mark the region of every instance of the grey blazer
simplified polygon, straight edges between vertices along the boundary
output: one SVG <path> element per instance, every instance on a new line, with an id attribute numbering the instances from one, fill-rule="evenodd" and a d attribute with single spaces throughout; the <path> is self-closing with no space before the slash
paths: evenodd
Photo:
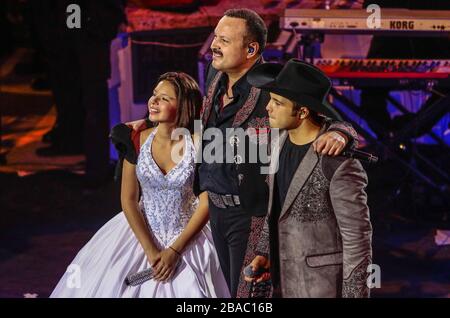
<path id="1" fill-rule="evenodd" d="M 282 297 L 369 297 L 369 289 L 366 282 L 368 276 L 367 267 L 371 264 L 372 254 L 371 244 L 372 232 L 365 190 L 367 183 L 367 176 L 359 160 L 342 157 L 319 156 L 311 146 L 298 168 L 292 180 L 282 208 L 278 220 L 271 220 L 274 198 L 274 174 L 269 175 L 270 194 L 269 199 L 268 212 L 260 241 L 257 247 L 257 254 L 268 256 L 273 262 L 273 253 L 278 253 L 280 272 L 280 290 Z M 279 142 L 275 141 L 275 145 L 270 164 L 278 166 L 278 155 L 287 137 L 287 131 L 282 131 L 279 137 Z M 278 250 L 271 245 L 270 241 L 274 226 L 278 226 Z M 322 133 L 326 127 L 322 127 Z"/>

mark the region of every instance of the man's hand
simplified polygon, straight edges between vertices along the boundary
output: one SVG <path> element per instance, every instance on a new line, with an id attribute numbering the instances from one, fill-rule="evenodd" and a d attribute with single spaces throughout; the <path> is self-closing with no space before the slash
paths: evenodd
<path id="1" fill-rule="evenodd" d="M 348 139 L 346 135 L 340 132 L 334 131 L 329 131 L 319 136 L 317 140 L 313 142 L 313 147 L 316 152 L 324 155 L 335 156 L 339 155 L 343 150 L 348 143 Z"/>
<path id="2" fill-rule="evenodd" d="M 257 255 L 254 259 L 250 264 L 251 267 L 254 272 L 258 271 L 258 269 L 263 268 L 267 271 L 262 274 L 262 275 L 255 277 L 250 277 L 245 275 L 245 272 L 244 275 L 244 280 L 248 282 L 251 282 L 256 281 L 257 283 L 271 279 L 270 278 L 270 274 L 269 270 L 270 266 L 270 262 L 266 257 Z"/>
<path id="3" fill-rule="evenodd" d="M 132 128 L 134 131 L 138 131 L 143 130 L 146 126 L 145 119 L 141 119 L 134 121 L 125 123 L 128 127 Z"/>

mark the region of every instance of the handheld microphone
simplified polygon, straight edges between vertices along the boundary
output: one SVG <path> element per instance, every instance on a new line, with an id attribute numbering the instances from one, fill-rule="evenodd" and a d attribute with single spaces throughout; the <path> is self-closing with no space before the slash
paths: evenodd
<path id="1" fill-rule="evenodd" d="M 375 163 L 378 161 L 378 157 L 370 153 L 365 152 L 355 149 L 348 149 L 342 153 L 343 156 L 351 158 L 358 159 L 362 161 L 366 162 L 370 164 Z"/>
<path id="2" fill-rule="evenodd" d="M 249 265 L 245 267 L 243 271 L 244 275 L 250 277 L 250 278 L 254 278 L 259 276 L 266 272 L 268 272 L 268 270 L 261 267 L 256 271 L 253 271 L 252 267 L 253 266 Z"/>
<path id="3" fill-rule="evenodd" d="M 146 269 L 136 273 L 130 274 L 126 277 L 124 283 L 128 286 L 138 286 L 151 279 L 153 279 L 154 275 L 154 271 L 152 267 L 150 267 Z M 182 262 L 183 261 L 179 261 L 176 266 L 175 271 L 177 271 L 180 266 Z"/>
<path id="4" fill-rule="evenodd" d="M 137 286 L 153 278 L 153 270 L 151 267 L 147 269 L 140 272 L 128 275 L 125 280 L 126 285 L 131 286 Z"/>

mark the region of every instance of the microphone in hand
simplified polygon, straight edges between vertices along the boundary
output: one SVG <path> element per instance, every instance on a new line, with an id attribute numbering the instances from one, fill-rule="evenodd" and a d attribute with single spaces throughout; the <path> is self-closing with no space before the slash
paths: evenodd
<path id="1" fill-rule="evenodd" d="M 370 153 L 355 149 L 350 149 L 346 150 L 340 155 L 347 157 L 361 160 L 370 164 L 378 162 L 378 157 Z"/>

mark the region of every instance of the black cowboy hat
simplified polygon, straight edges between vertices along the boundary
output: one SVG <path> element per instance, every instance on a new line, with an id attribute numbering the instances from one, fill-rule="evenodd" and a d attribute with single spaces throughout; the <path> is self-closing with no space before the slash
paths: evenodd
<path id="1" fill-rule="evenodd" d="M 253 86 L 282 96 L 303 106 L 307 107 L 316 112 L 331 118 L 341 120 L 341 117 L 333 107 L 327 103 L 326 98 L 332 85 L 330 80 L 321 70 L 310 64 L 297 59 L 291 59 L 285 65 L 274 63 L 266 63 L 258 65 L 249 72 L 247 76 L 248 82 Z"/>

